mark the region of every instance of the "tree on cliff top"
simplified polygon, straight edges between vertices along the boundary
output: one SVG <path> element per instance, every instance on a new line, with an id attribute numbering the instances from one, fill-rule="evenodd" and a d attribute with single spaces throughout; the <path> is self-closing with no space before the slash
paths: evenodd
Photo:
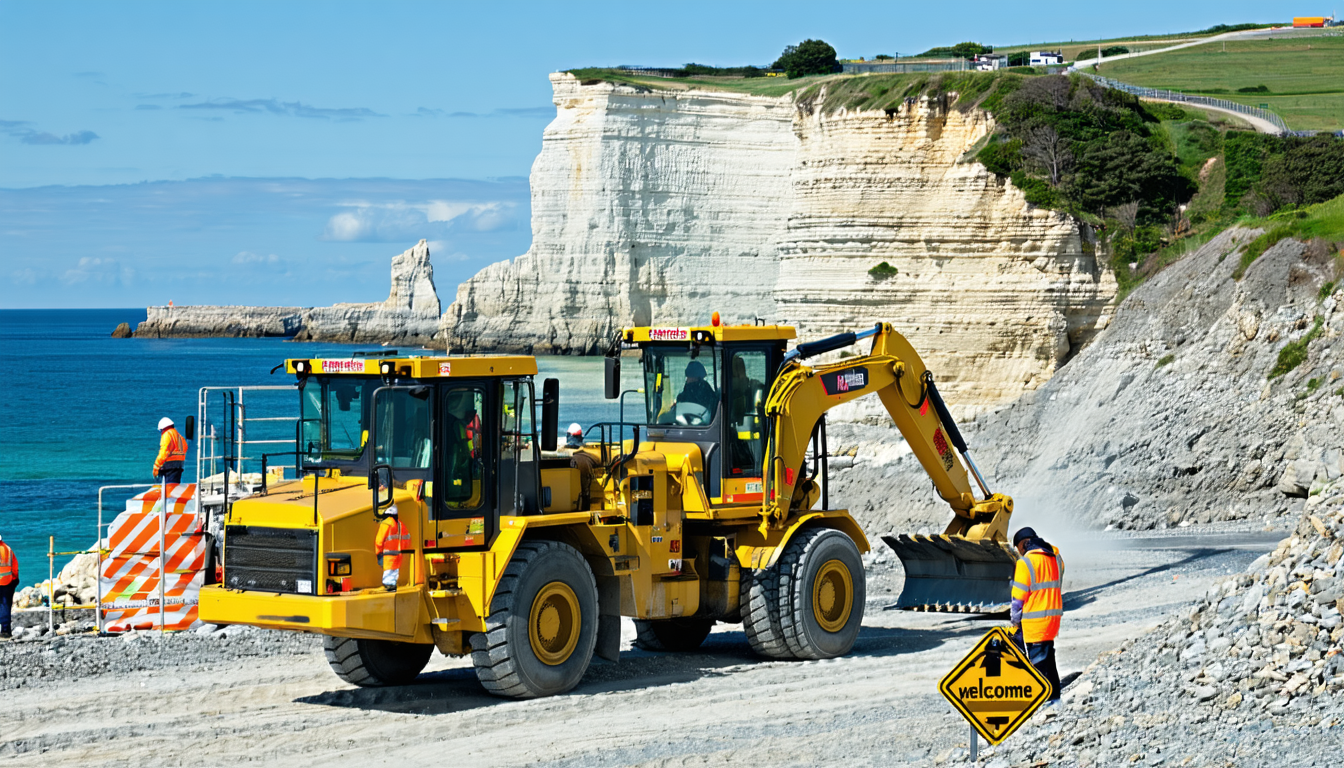
<path id="1" fill-rule="evenodd" d="M 821 40 L 808 39 L 795 46 L 788 46 L 771 68 L 784 70 L 790 79 L 806 75 L 831 73 L 837 70 L 837 60 L 835 48 Z"/>
<path id="2" fill-rule="evenodd" d="M 971 59 L 978 55 L 992 53 L 992 47 L 969 41 L 946 47 L 935 47 L 918 55 L 918 57 L 931 58 L 958 58 Z"/>

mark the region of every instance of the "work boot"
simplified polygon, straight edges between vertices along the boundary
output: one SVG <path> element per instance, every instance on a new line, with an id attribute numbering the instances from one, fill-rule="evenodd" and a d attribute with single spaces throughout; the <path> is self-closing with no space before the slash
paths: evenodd
<path id="1" fill-rule="evenodd" d="M 7 640 L 12 638 L 12 633 L 8 630 L 0 631 L 0 639 L 4 639 Z"/>

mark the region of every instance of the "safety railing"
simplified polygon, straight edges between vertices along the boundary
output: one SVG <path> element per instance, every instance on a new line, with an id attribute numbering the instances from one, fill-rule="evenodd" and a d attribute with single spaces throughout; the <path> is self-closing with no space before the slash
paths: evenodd
<path id="1" fill-rule="evenodd" d="M 1288 127 L 1278 115 L 1271 111 L 1257 107 L 1253 107 L 1228 100 L 1167 90 L 1137 86 L 1077 69 L 1079 74 L 1105 86 L 1144 98 L 1206 106 L 1240 113 L 1255 117 L 1268 122 L 1275 126 L 1280 134 L 1290 133 Z"/>
<path id="2" fill-rule="evenodd" d="M 297 417 L 292 396 L 279 403 L 277 397 L 264 397 L 261 393 L 296 392 L 296 385 L 265 385 L 267 386 L 204 387 L 199 390 L 197 420 L 200 430 L 197 446 L 197 480 L 204 490 L 215 490 L 215 486 L 238 485 L 251 466 L 262 467 L 264 454 L 279 454 L 288 452 L 267 450 L 267 446 L 294 446 Z M 260 470 L 293 469 L 295 464 L 271 464 Z M 217 483 L 213 480 L 217 475 L 223 478 Z"/>

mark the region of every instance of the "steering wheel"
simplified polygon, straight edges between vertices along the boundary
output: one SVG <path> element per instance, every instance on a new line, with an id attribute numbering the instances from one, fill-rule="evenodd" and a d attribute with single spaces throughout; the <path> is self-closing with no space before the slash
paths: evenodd
<path id="1" fill-rule="evenodd" d="M 709 409 L 697 403 L 689 402 L 680 402 L 675 405 L 674 412 L 676 423 L 683 425 L 697 426 L 705 423 L 709 417 Z"/>

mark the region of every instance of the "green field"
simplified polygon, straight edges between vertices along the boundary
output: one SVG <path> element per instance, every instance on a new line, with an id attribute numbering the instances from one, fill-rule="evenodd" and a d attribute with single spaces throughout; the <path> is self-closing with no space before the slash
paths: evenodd
<path id="1" fill-rule="evenodd" d="M 1266 104 L 1283 118 L 1291 130 L 1344 130 L 1344 36 L 1320 36 L 1305 38 L 1245 41 L 1232 41 L 1213 44 L 1103 64 L 1099 74 L 1136 85 L 1209 95 L 1252 106 Z M 1262 86 L 1269 88 L 1269 93 L 1246 94 L 1236 93 L 1238 88 Z"/>

